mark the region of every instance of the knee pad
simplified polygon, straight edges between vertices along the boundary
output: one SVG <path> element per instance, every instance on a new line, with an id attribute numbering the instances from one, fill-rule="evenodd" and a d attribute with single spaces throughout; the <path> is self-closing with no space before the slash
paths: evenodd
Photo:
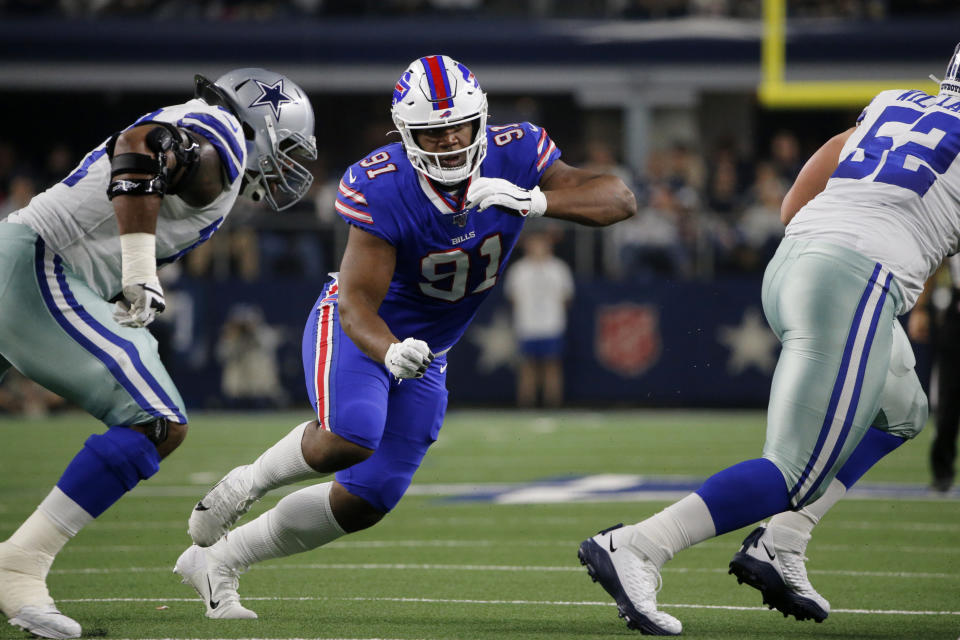
<path id="1" fill-rule="evenodd" d="M 896 419 L 890 419 L 894 417 L 882 409 L 874 426 L 892 435 L 907 439 L 913 439 L 920 433 L 927 423 L 929 415 L 929 408 L 927 396 L 919 386 L 915 391 L 910 401 L 902 404 L 902 408 L 897 412 Z"/>
<path id="2" fill-rule="evenodd" d="M 169 422 L 166 418 L 160 417 L 149 421 L 135 424 L 134 426 L 142 428 L 145 435 L 154 445 L 159 445 L 166 441 L 169 435 Z"/>
<path id="3" fill-rule="evenodd" d="M 898 377 L 902 377 L 913 371 L 916 364 L 916 359 L 908 338 L 900 322 L 896 320 L 893 323 L 893 334 L 889 372 Z"/>
<path id="4" fill-rule="evenodd" d="M 122 483 L 126 490 L 132 489 L 140 480 L 149 478 L 159 470 L 159 455 L 154 445 L 148 437 L 141 433 L 125 427 L 111 427 L 104 433 L 90 436 L 85 443 L 85 447 L 95 454 L 104 466 Z"/>
<path id="5" fill-rule="evenodd" d="M 906 439 L 911 439 L 920 433 L 925 426 L 929 416 L 929 407 L 927 397 L 914 370 L 910 369 L 905 375 L 897 376 L 891 368 L 887 375 L 879 412 L 872 426 L 891 434 Z"/>

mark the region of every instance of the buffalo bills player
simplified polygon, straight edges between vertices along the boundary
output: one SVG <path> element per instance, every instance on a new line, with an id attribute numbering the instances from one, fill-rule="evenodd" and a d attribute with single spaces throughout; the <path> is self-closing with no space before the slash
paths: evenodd
<path id="1" fill-rule="evenodd" d="M 498 280 L 527 218 L 546 216 L 594 226 L 610 225 L 636 213 L 634 196 L 619 178 L 576 169 L 559 160 L 560 152 L 543 128 L 527 123 L 487 126 L 487 100 L 472 72 L 448 56 L 432 55 L 414 60 L 397 80 L 391 113 L 402 141 L 378 148 L 347 169 L 340 184 L 335 208 L 351 227 L 339 273 L 327 282 L 308 319 L 303 338 L 303 357 L 308 396 L 317 415 L 296 428 L 251 464 L 235 468 L 198 503 L 188 522 L 194 544 L 181 555 L 174 569 L 201 594 L 209 618 L 256 617 L 237 600 L 237 574 L 253 563 L 306 551 L 377 523 L 400 501 L 429 446 L 437 439 L 446 409 L 446 357 Z M 295 491 L 257 519 L 226 533 L 254 501 L 278 486 L 335 473 L 333 480 Z"/>
<path id="2" fill-rule="evenodd" d="M 37 510 L 0 546 L 0 608 L 13 624 L 48 639 L 80 637 L 81 625 L 59 612 L 48 592 L 45 577 L 56 555 L 69 539 L 141 481 L 157 473 L 160 460 L 174 450 L 186 436 L 187 418 L 180 395 L 159 359 L 156 341 L 145 327 L 166 307 L 156 270 L 207 240 L 223 222 L 239 195 L 265 200 L 277 211 L 294 203 L 305 193 L 313 177 L 299 161 L 316 157 L 313 110 L 303 91 L 285 76 L 262 69 L 245 68 L 229 72 L 213 83 L 197 75 L 195 99 L 149 113 L 90 152 L 71 174 L 0 223 L 0 271 L 5 275 L 0 291 L 0 376 L 12 367 L 86 410 L 109 428 L 89 437 Z"/>
<path id="3" fill-rule="evenodd" d="M 814 525 L 872 465 L 923 429 L 928 415 L 927 400 L 914 370 L 915 360 L 897 315 L 908 312 L 943 259 L 960 251 L 960 47 L 956 46 L 937 96 L 916 90 L 892 90 L 879 93 L 862 113 L 856 126 L 830 139 L 808 160 L 781 205 L 781 219 L 787 224 L 785 237 L 765 273 L 762 293 L 764 312 L 784 346 L 772 382 L 763 456 L 715 473 L 696 492 L 636 525 L 612 527 L 581 543 L 579 553 L 591 576 L 613 596 L 630 626 L 651 634 L 680 634 L 681 622 L 656 607 L 656 594 L 660 569 L 674 554 L 694 544 L 774 515 L 768 526 L 754 529 L 730 562 L 730 573 L 762 592 L 764 601 L 787 615 L 821 621 L 829 614 L 829 603 L 813 589 L 806 576 L 803 554 Z"/>

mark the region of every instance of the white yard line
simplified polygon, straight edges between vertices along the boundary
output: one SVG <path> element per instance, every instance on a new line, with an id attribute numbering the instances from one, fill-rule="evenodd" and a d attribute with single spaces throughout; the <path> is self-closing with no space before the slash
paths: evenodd
<path id="1" fill-rule="evenodd" d="M 607 601 L 566 601 L 502 600 L 388 597 L 347 597 L 325 596 L 311 597 L 307 596 L 293 597 L 256 597 L 246 596 L 243 601 L 338 601 L 407 603 L 422 604 L 465 604 L 488 605 L 545 606 L 615 606 L 615 603 Z M 62 603 L 95 603 L 128 602 L 160 603 L 169 602 L 195 602 L 196 598 L 177 598 L 99 598 L 57 599 Z M 960 611 L 899 610 L 831 609 L 831 613 L 871 614 L 890 615 L 922 615 L 926 616 L 937 615 L 960 616 Z M 676 608 L 745 611 L 768 611 L 767 607 L 752 607 L 721 605 L 681 604 L 659 603 L 659 608 Z"/>
<path id="2" fill-rule="evenodd" d="M 399 570 L 422 571 L 479 571 L 502 572 L 567 572 L 574 573 L 585 572 L 580 566 L 537 566 L 415 563 L 319 563 L 297 564 L 277 563 L 255 566 L 252 571 L 349 570 Z M 929 579 L 960 580 L 960 573 L 922 572 L 857 571 L 847 570 L 810 570 L 809 574 L 843 576 L 847 577 Z M 170 572 L 172 567 L 137 567 L 97 568 L 92 567 L 72 569 L 53 569 L 50 574 L 89 574 L 93 575 L 154 572 Z M 665 567 L 663 573 L 727 573 L 727 568 L 677 568 Z"/>
<path id="3" fill-rule="evenodd" d="M 492 540 L 450 540 L 436 539 L 432 540 L 340 540 L 328 544 L 323 548 L 351 550 L 406 548 L 464 548 L 468 549 L 493 548 L 502 545 L 502 541 Z M 70 544 L 65 549 L 65 553 L 150 553 L 158 548 L 183 550 L 184 543 L 172 544 L 130 545 L 96 545 Z M 870 545 L 869 550 L 874 553 L 949 554 L 960 554 L 960 539 L 957 547 L 927 546 Z M 527 539 L 510 541 L 510 546 L 536 548 L 575 548 L 581 540 L 536 540 Z M 816 543 L 816 552 L 847 552 L 864 550 L 864 545 L 842 544 L 824 544 Z M 719 541 L 708 541 L 697 544 L 695 549 L 726 549 L 732 552 L 740 545 Z"/>

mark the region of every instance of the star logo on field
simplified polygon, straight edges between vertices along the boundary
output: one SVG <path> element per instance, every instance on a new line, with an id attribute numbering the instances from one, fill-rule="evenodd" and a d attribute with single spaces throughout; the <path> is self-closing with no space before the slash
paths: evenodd
<path id="1" fill-rule="evenodd" d="M 273 111 L 275 118 L 279 121 L 282 105 L 296 102 L 293 98 L 284 93 L 283 88 L 283 80 L 282 78 L 272 85 L 266 83 L 259 80 L 253 80 L 261 90 L 261 94 L 248 106 L 252 107 L 259 106 L 269 106 Z"/>
<path id="2" fill-rule="evenodd" d="M 743 373 L 746 369 L 753 367 L 765 374 L 772 373 L 776 363 L 775 354 L 779 341 L 763 320 L 761 315 L 756 307 L 750 307 L 744 313 L 739 326 L 721 326 L 718 331 L 718 341 L 730 349 L 730 357 L 727 363 L 727 368 L 730 373 L 736 375 Z"/>

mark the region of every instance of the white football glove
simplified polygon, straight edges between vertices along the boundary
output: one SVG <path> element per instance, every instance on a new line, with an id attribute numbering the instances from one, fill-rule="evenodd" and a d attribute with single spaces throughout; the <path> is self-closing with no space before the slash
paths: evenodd
<path id="1" fill-rule="evenodd" d="M 515 211 L 519 216 L 532 218 L 544 215 L 547 208 L 547 199 L 538 186 L 529 190 L 519 187 L 504 179 L 480 177 L 473 180 L 467 191 L 467 201 L 464 208 L 469 209 L 476 207 L 480 212 L 491 206 L 497 205 Z"/>
<path id="2" fill-rule="evenodd" d="M 387 368 L 397 379 L 420 378 L 424 375 L 429 365 L 435 357 L 426 342 L 409 337 L 401 342 L 391 344 L 387 351 L 384 361 Z"/>
<path id="3" fill-rule="evenodd" d="M 166 306 L 164 294 L 158 278 L 154 277 L 146 282 L 126 285 L 122 288 L 123 298 L 117 301 L 113 315 L 116 322 L 122 326 L 129 327 L 144 327 L 150 324 L 155 318 L 156 313 L 163 312 Z"/>

